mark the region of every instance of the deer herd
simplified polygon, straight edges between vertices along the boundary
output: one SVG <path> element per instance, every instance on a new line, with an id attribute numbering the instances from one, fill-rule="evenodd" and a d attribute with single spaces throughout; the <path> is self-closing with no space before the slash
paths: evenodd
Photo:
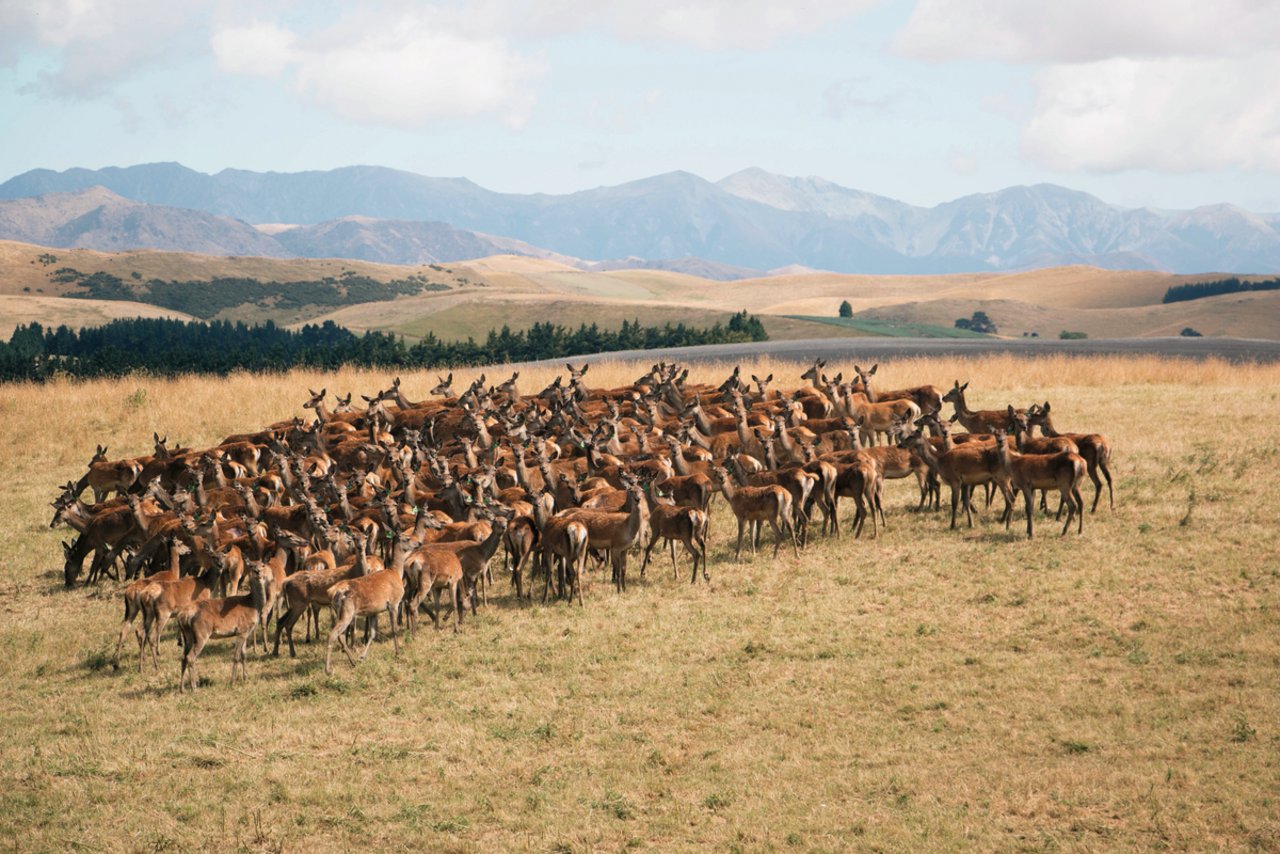
<path id="1" fill-rule="evenodd" d="M 233 435 L 204 451 L 172 446 L 157 434 L 149 456 L 111 461 L 101 445 L 78 482 L 65 484 L 50 526 L 69 525 L 78 535 L 65 546 L 64 583 L 75 585 L 91 552 L 86 584 L 107 576 L 127 582 L 114 666 L 131 631 L 137 643 L 139 669 L 158 662 L 160 637 L 173 622 L 182 646 L 179 688 L 197 688 L 196 661 L 210 638 L 233 638 L 232 678 L 244 675 L 248 645 L 279 654 L 281 635 L 295 656 L 295 627 L 302 620 L 306 639 L 319 638 L 322 612 L 333 614 L 324 663 L 328 674 L 335 646 L 354 664 L 368 653 L 383 613 L 398 656 L 400 628 L 412 634 L 424 609 L 439 629 L 446 605 L 453 630 L 490 597 L 492 559 L 501 549 L 517 602 L 533 598 L 539 578 L 543 603 L 550 595 L 583 605 L 583 583 L 591 563 L 608 568 L 617 593 L 626 591 L 629 557 L 638 550 L 643 577 L 655 546 L 663 545 L 678 576 L 677 543 L 692 560 L 691 582 L 708 581 L 709 508 L 719 494 L 737 522 L 735 560 L 746 544 L 754 556 L 766 525 L 773 533 L 773 557 L 783 548 L 796 555 L 814 536 L 841 536 L 841 499 L 852 500 L 851 534 L 860 536 L 869 518 L 872 538 L 886 525 L 884 481 L 915 477 L 919 511 L 941 509 L 941 484 L 949 486 L 953 529 L 961 507 L 971 528 L 979 485 L 989 506 L 997 490 L 1005 501 L 1000 520 L 1009 528 L 1020 493 L 1029 538 L 1048 491 L 1058 492 L 1063 535 L 1083 525 L 1082 479 L 1088 474 L 1095 488 L 1091 512 L 1097 508 L 1104 480 L 1114 509 L 1109 442 L 1099 433 L 1058 433 L 1048 403 L 979 412 L 968 409 L 965 384 L 882 390 L 873 384 L 877 366 L 828 377 L 817 360 L 793 390 L 770 388 L 774 375 L 744 381 L 738 368 L 719 385 L 690 383 L 688 370 L 663 362 L 619 389 L 589 387 L 586 363 L 532 395 L 519 392 L 519 371 L 495 387 L 482 376 L 457 395 L 450 373 L 421 402 L 406 399 L 399 379 L 357 408 L 349 394 L 330 410 L 324 388 L 303 404 L 316 418 L 284 420 L 258 432 Z M 358 655 L 352 650 L 357 618 L 364 618 L 365 641 Z M 91 487 L 94 504 L 80 498 Z"/>

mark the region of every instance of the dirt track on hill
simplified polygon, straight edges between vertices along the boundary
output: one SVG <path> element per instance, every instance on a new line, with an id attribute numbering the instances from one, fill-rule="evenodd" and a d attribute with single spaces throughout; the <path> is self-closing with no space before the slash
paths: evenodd
<path id="1" fill-rule="evenodd" d="M 1194 359 L 1219 358 L 1234 362 L 1280 362 L 1280 341 L 1254 339 L 1173 337 L 1157 338 L 1074 340 L 871 338 L 839 338 L 775 341 L 646 350 L 633 350 L 574 357 L 569 361 L 671 359 L 684 363 L 729 361 L 764 355 L 778 359 L 806 360 L 815 358 L 839 361 L 927 356 L 958 356 L 1009 353 L 1029 357 L 1063 353 L 1079 355 L 1159 355 Z M 532 364 L 551 364 L 565 361 L 559 358 Z"/>

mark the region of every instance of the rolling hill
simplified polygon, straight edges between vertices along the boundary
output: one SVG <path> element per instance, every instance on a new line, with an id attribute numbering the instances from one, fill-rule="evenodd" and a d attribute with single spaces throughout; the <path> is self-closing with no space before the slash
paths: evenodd
<path id="1" fill-rule="evenodd" d="M 446 339 L 479 335 L 504 324 L 519 329 L 548 318 L 567 325 L 596 322 L 614 328 L 625 319 L 647 323 L 714 323 L 743 308 L 762 317 L 771 337 L 796 339 L 865 334 L 909 334 L 929 326 L 951 328 L 955 319 L 986 310 L 1005 336 L 1033 332 L 1046 337 L 1067 329 L 1097 336 L 1131 337 L 1172 335 L 1188 325 L 1207 335 L 1280 338 L 1280 292 L 1236 294 L 1165 305 L 1160 302 L 1169 286 L 1212 278 L 1075 266 L 1019 272 L 884 277 L 810 272 L 789 273 L 726 283 L 661 269 L 583 270 L 549 258 L 501 255 L 442 265 L 397 266 L 359 261 L 228 257 L 149 251 L 108 253 L 0 241 L 0 293 L 27 299 L 0 305 L 0 319 L 8 325 L 35 319 L 47 323 L 92 324 L 134 309 L 136 302 L 117 302 L 92 310 L 84 299 L 49 299 L 85 292 L 76 282 L 57 272 L 70 268 L 86 275 L 102 272 L 133 287 L 136 301 L 147 299 L 146 283 L 155 279 L 197 289 L 224 280 L 248 279 L 277 283 L 283 290 L 328 281 L 340 286 L 351 277 L 378 283 L 430 282 L 430 289 L 389 292 L 373 302 L 293 305 L 290 309 L 250 302 L 220 310 L 219 318 L 297 323 L 331 320 L 357 330 L 380 329 L 415 338 L 430 333 Z M 840 329 L 804 317 L 835 317 L 839 304 L 847 298 L 863 328 Z"/>

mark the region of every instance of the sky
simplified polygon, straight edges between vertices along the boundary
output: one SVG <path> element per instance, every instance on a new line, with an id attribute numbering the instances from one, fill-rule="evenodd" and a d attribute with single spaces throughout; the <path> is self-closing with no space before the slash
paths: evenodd
<path id="1" fill-rule="evenodd" d="M 1115 204 L 1175 209 L 1225 202 L 1260 211 L 1280 211 L 1280 8 L 1278 0 L 1067 0 L 1053 4 L 1022 0 L 494 0 L 348 3 L 280 0 L 0 0 L 0 181 L 32 168 L 104 167 L 173 160 L 198 170 L 294 171 L 373 163 L 434 176 L 463 176 L 497 191 L 564 193 L 683 169 L 714 181 L 748 166 L 793 176 L 819 176 L 843 185 L 925 205 L 1017 184 L 1056 183 L 1087 191 Z"/>

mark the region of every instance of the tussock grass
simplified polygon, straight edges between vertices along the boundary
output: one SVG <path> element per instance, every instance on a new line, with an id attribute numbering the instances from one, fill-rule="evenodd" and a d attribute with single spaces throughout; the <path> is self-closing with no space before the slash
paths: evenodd
<path id="1" fill-rule="evenodd" d="M 1083 537 L 1060 538 L 1044 523 L 1033 542 L 997 526 L 990 511 L 973 531 L 948 532 L 941 514 L 913 514 L 914 484 L 888 484 L 890 528 L 877 540 L 818 541 L 799 557 L 732 561 L 732 519 L 719 501 L 712 518 L 711 586 L 673 581 L 661 560 L 622 598 L 597 574 L 588 579 L 586 606 L 519 607 L 502 596 L 456 637 L 424 631 L 393 661 L 389 644 L 377 644 L 361 667 L 323 676 L 322 648 L 301 646 L 298 660 L 251 659 L 249 684 L 228 687 L 229 646 L 215 641 L 201 658 L 206 684 L 195 698 L 176 694 L 177 646 L 167 637 L 163 672 L 111 671 L 109 658 L 122 609 L 114 590 L 61 590 L 59 531 L 47 529 L 54 484 L 78 476 L 98 441 L 120 456 L 149 450 L 151 431 L 196 446 L 300 412 L 307 387 L 370 392 L 391 380 L 379 372 L 6 386 L 0 398 L 0 473 L 9 487 L 0 499 L 0 661 L 0 836 L 19 849 L 249 849 L 420 848 L 433 850 L 760 849 L 1271 849 L 1280 845 L 1275 758 L 1280 741 L 1277 507 L 1273 475 L 1280 443 L 1280 367 L 1157 359 L 992 356 L 966 360 L 912 359 L 881 366 L 884 385 L 968 380 L 975 409 L 1051 400 L 1059 429 L 1104 431 L 1114 444 L 1118 510 L 1088 516 Z M 586 377 L 595 385 L 621 385 L 646 366 L 598 362 Z M 743 368 L 794 383 L 802 365 L 761 362 Z M 424 395 L 434 375 L 405 374 L 407 396 Z M 522 369 L 525 392 L 550 379 L 550 369 Z M 697 369 L 695 379 L 721 380 L 728 368 Z"/>

